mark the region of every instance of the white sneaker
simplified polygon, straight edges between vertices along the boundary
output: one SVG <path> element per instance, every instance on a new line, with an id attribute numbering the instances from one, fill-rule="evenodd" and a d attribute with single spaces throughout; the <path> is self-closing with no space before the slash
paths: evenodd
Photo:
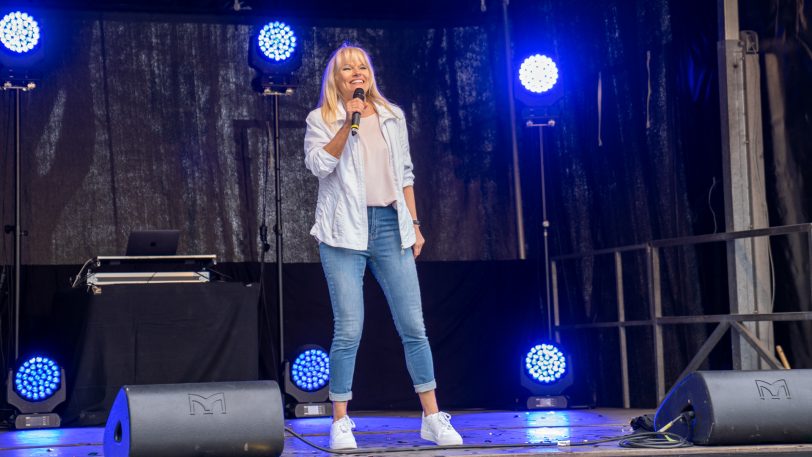
<path id="1" fill-rule="evenodd" d="M 421 438 L 434 442 L 439 445 L 443 446 L 454 445 L 462 445 L 463 441 L 461 436 L 450 423 L 450 414 L 443 412 L 439 412 L 428 416 L 422 415 Z"/>
<path id="2" fill-rule="evenodd" d="M 355 423 L 346 415 L 340 419 L 332 423 L 330 431 L 329 447 L 332 449 L 353 449 L 357 448 L 357 444 L 352 432 L 355 427 Z"/>

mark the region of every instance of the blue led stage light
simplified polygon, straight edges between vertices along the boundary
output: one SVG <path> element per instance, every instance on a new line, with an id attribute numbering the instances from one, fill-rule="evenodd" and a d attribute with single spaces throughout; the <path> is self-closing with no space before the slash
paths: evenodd
<path id="1" fill-rule="evenodd" d="M 573 384 L 574 378 L 569 354 L 557 345 L 548 342 L 535 344 L 522 356 L 520 370 L 520 384 L 533 395 L 527 398 L 527 408 L 532 410 L 537 409 L 559 409 L 568 407 L 569 400 L 562 393 Z"/>
<path id="2" fill-rule="evenodd" d="M 36 16 L 28 12 L 7 10 L 0 13 L 0 84 L 7 88 L 21 87 L 25 90 L 33 90 L 37 85 L 33 82 L 41 79 L 41 73 L 47 66 L 47 50 L 52 44 L 54 32 L 47 19 Z"/>
<path id="3" fill-rule="evenodd" d="M 560 349 L 554 345 L 550 344 L 539 344 L 530 349 L 525 358 L 525 368 L 529 376 L 534 380 L 540 383 L 547 384 L 553 383 L 562 378 L 567 370 L 567 365 L 566 358 Z"/>
<path id="4" fill-rule="evenodd" d="M 266 58 L 275 62 L 281 62 L 290 58 L 295 51 L 297 42 L 296 37 L 292 29 L 283 22 L 275 21 L 267 24 L 261 29 L 257 37 L 257 43 L 262 53 Z"/>
<path id="5" fill-rule="evenodd" d="M 16 11 L 6 14 L 0 21 L 0 41 L 6 50 L 10 51 L 17 54 L 24 54 L 33 50 L 40 43 L 40 27 L 38 23 L 32 16 L 25 12 Z"/>
<path id="6" fill-rule="evenodd" d="M 286 404 L 286 409 L 291 416 L 298 417 L 322 417 L 332 415 L 332 406 L 328 399 L 328 390 L 330 362 L 328 353 L 321 347 L 316 345 L 306 345 L 298 348 L 293 354 L 297 354 L 292 363 L 285 361 L 284 380 L 284 391 L 289 401 Z"/>
<path id="7" fill-rule="evenodd" d="M 320 349 L 309 349 L 300 354 L 295 360 L 291 368 L 291 378 L 296 386 L 306 392 L 314 392 L 326 386 L 329 380 L 329 357 L 327 353 Z"/>
<path id="8" fill-rule="evenodd" d="M 61 368 L 52 360 L 46 357 L 37 356 L 26 360 L 18 369 L 15 374 L 14 381 L 14 387 L 16 392 L 24 399 L 30 401 L 43 401 L 53 396 L 59 389 L 62 383 L 61 374 Z"/>
<path id="9" fill-rule="evenodd" d="M 294 72 L 301 66 L 302 56 L 294 28 L 282 21 L 275 20 L 257 26 L 251 37 L 248 64 L 258 72 L 251 84 L 253 89 L 265 95 L 289 95 L 293 93 L 298 84 Z"/>
<path id="10" fill-rule="evenodd" d="M 538 94 L 544 93 L 552 89 L 557 83 L 559 76 L 557 65 L 552 59 L 544 55 L 536 54 L 525 59 L 522 63 L 519 70 L 519 79 L 523 87 L 529 91 Z"/>
<path id="11" fill-rule="evenodd" d="M 9 370 L 7 380 L 7 387 L 6 391 L 8 404 L 16 408 L 19 413 L 14 418 L 14 427 L 18 429 L 48 428 L 59 427 L 61 423 L 59 415 L 51 412 L 66 399 L 65 372 L 54 360 L 42 355 L 22 359 L 15 370 Z"/>

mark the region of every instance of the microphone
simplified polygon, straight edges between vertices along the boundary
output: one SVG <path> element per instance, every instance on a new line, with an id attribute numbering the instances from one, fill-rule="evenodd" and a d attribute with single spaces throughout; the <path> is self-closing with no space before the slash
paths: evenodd
<path id="1" fill-rule="evenodd" d="M 357 134 L 360 125 L 360 121 L 361 113 L 356 111 L 352 113 L 351 124 L 351 132 L 353 136 Z M 362 88 L 358 88 L 354 91 L 353 98 L 358 98 L 364 101 L 365 97 L 364 91 Z"/>

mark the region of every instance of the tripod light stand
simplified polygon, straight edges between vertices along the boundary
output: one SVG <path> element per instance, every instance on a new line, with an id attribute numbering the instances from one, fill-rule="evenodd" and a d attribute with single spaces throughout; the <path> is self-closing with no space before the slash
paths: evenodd
<path id="1" fill-rule="evenodd" d="M 13 297 L 13 316 L 11 320 L 13 328 L 13 340 L 11 344 L 11 354 L 15 363 L 19 356 L 19 342 L 20 324 L 19 320 L 21 301 L 21 237 L 27 234 L 21 227 L 21 93 L 34 90 L 39 77 L 34 70 L 44 59 L 44 48 L 41 37 L 40 25 L 34 17 L 23 11 L 12 11 L 0 18 L 0 79 L 2 91 L 13 91 L 14 97 L 14 223 L 4 227 L 5 233 L 13 233 L 14 238 Z"/>
<path id="2" fill-rule="evenodd" d="M 282 220 L 281 177 L 281 166 L 279 116 L 279 97 L 293 94 L 295 86 L 289 83 L 269 83 L 262 92 L 263 96 L 272 97 L 273 117 L 273 152 L 275 196 L 274 200 L 275 206 L 275 223 L 273 229 L 275 235 L 277 274 L 278 326 L 278 348 L 283 371 L 284 369 L 284 327 L 283 288 L 283 243 Z M 260 235 L 263 240 L 263 251 L 267 250 L 267 229 L 264 218 L 260 231 Z"/>
<path id="3" fill-rule="evenodd" d="M 19 357 L 19 334 L 20 324 L 19 320 L 21 300 L 21 238 L 24 233 L 21 229 L 21 170 L 20 166 L 21 156 L 21 125 L 20 104 L 21 92 L 27 92 L 33 90 L 36 86 L 34 82 L 29 82 L 24 85 L 9 81 L 5 81 L 2 86 L 3 91 L 13 91 L 14 95 L 14 185 L 14 225 L 5 225 L 5 233 L 13 233 L 14 239 L 13 251 L 14 255 L 13 274 L 13 331 L 12 354 L 14 361 Z"/>

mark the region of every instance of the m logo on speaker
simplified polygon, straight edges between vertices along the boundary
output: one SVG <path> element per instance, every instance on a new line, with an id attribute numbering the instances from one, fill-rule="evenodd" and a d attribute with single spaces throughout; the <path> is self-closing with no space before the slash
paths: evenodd
<path id="1" fill-rule="evenodd" d="M 189 401 L 190 415 L 195 415 L 199 413 L 208 415 L 214 414 L 217 410 L 220 414 L 226 414 L 226 403 L 224 393 L 220 392 L 207 396 L 189 393 L 188 396 Z"/>
<path id="2" fill-rule="evenodd" d="M 768 399 L 791 399 L 791 397 L 786 380 L 780 379 L 771 383 L 763 380 L 755 380 L 759 395 L 762 400 Z"/>

